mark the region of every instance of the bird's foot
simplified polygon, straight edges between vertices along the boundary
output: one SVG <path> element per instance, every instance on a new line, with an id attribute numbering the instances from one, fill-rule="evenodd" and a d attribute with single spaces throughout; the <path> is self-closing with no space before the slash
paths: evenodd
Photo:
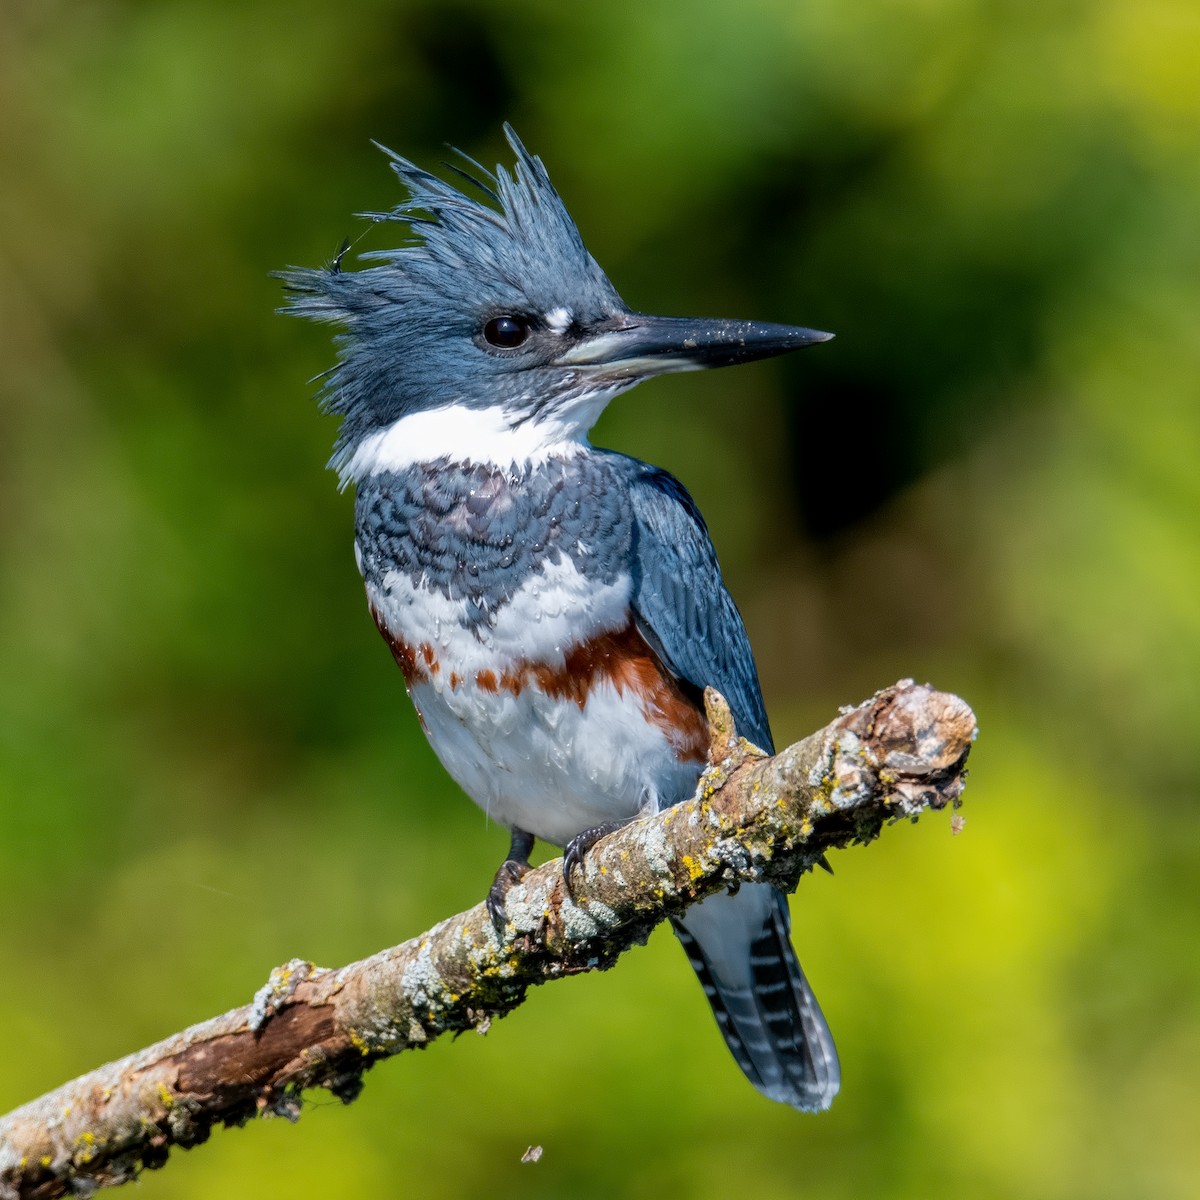
<path id="1" fill-rule="evenodd" d="M 520 882 L 528 872 L 530 868 L 528 863 L 507 858 L 497 870 L 485 901 L 486 908 L 497 931 L 502 931 L 507 923 L 506 900 L 508 892 L 515 884 Z"/>
<path id="2" fill-rule="evenodd" d="M 508 856 L 498 869 L 484 904 L 498 933 L 502 932 L 507 924 L 506 899 L 509 890 L 523 879 L 530 869 L 529 858 L 534 842 L 534 836 L 521 830 L 513 830 Z"/>
<path id="3" fill-rule="evenodd" d="M 624 827 L 629 821 L 615 821 L 602 824 L 585 830 L 572 839 L 565 848 L 563 859 L 563 878 L 568 895 L 573 901 L 575 896 L 571 880 L 572 867 L 582 865 L 583 856 L 603 837 Z"/>

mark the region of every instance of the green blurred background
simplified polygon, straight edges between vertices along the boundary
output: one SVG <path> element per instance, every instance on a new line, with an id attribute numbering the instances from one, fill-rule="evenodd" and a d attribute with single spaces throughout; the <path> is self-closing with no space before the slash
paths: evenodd
<path id="1" fill-rule="evenodd" d="M 371 137 L 432 165 L 448 141 L 495 163 L 504 118 L 545 158 L 591 249 L 635 308 L 759 318 L 835 329 L 838 341 L 776 363 L 654 382 L 613 406 L 595 439 L 669 466 L 695 491 L 747 619 L 780 744 L 904 674 L 966 696 L 982 721 L 960 838 L 942 815 L 835 858 L 836 878 L 806 878 L 793 902 L 797 944 L 841 1045 L 845 1089 L 829 1115 L 805 1118 L 760 1099 L 736 1072 L 675 941 L 663 930 L 611 972 L 545 987 L 491 1031 L 380 1066 L 350 1109 L 320 1097 L 295 1129 L 280 1120 L 226 1133 L 143 1179 L 143 1197 L 443 1196 L 1180 1197 L 1200 1195 L 1200 320 L 1200 13 L 1193 0 L 1020 3 L 937 0 L 694 0 L 624 6 L 537 2 L 4 0 L 0 24 L 0 1110 L 250 996 L 273 965 L 297 955 L 335 966 L 399 940 L 480 898 L 507 843 L 441 773 L 365 609 L 351 553 L 351 500 L 322 468 L 335 430 L 313 407 L 309 380 L 332 360 L 324 332 L 276 317 L 271 268 L 328 261 L 346 234 L 376 248 L 396 234 L 352 217 L 401 196 Z"/>

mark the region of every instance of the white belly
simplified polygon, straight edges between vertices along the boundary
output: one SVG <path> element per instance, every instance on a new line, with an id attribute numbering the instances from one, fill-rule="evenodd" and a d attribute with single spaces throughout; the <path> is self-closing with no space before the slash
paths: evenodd
<path id="1" fill-rule="evenodd" d="M 414 650 L 415 671 L 409 672 L 409 690 L 431 745 L 451 776 L 493 820 L 560 846 L 587 828 L 678 802 L 692 793 L 702 765 L 691 759 L 684 762 L 661 724 L 650 720 L 643 700 L 633 691 L 604 678 L 584 697 L 547 695 L 526 676 L 520 687 L 503 682 L 518 664 L 539 663 L 560 670 L 583 629 L 594 635 L 629 624 L 630 579 L 603 586 L 584 578 L 565 557 L 526 583 L 498 612 L 493 623 L 472 631 L 465 619 L 465 606 L 398 574 L 385 577 L 383 588 L 367 587 L 370 603 L 389 632 Z"/>
<path id="2" fill-rule="evenodd" d="M 603 682 L 590 693 L 582 709 L 573 700 L 553 698 L 531 687 L 517 694 L 484 691 L 472 683 L 452 692 L 431 682 L 415 684 L 410 691 L 432 746 L 449 773 L 485 812 L 504 827 L 522 829 L 559 846 L 589 828 L 677 802 L 691 794 L 700 771 L 696 762 L 680 762 L 664 734 L 646 719 L 635 697 Z"/>

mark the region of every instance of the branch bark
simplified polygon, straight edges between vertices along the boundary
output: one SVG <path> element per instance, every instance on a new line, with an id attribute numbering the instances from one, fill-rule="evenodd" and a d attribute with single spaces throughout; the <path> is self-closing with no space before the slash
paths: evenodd
<path id="1" fill-rule="evenodd" d="M 359 1093 L 364 1072 L 376 1062 L 450 1032 L 485 1028 L 521 1003 L 529 987 L 560 976 L 609 967 L 627 948 L 644 942 L 655 925 L 694 901 L 740 881 L 766 879 L 788 890 L 830 850 L 875 839 L 885 824 L 960 802 L 968 751 L 976 732 L 975 717 L 963 700 L 905 680 L 840 715 L 825 728 L 769 758 L 737 736 L 727 707 L 715 692 L 706 693 L 712 742 L 708 768 L 692 801 L 635 822 L 595 845 L 573 877 L 575 899 L 566 894 L 559 859 L 531 872 L 507 896 L 508 927 L 498 936 L 482 903 L 407 942 L 335 971 L 297 960 L 276 969 L 253 1001 L 90 1073 L 0 1118 L 0 1200 L 45 1200 L 127 1182 L 143 1169 L 163 1165 L 172 1146 L 190 1147 L 205 1142 L 213 1125 L 239 1125 L 264 1112 L 297 1120 L 304 1088 L 324 1088 L 348 1103 Z"/>

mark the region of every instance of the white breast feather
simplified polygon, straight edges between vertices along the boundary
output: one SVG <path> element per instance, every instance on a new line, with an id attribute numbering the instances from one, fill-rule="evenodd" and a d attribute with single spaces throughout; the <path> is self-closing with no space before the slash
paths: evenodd
<path id="1" fill-rule="evenodd" d="M 646 720 L 635 697 L 605 682 L 593 689 L 582 711 L 572 700 L 555 700 L 530 687 L 515 697 L 507 692 L 487 693 L 470 682 L 452 694 L 436 691 L 431 683 L 417 683 L 410 692 L 426 727 L 430 743 L 451 776 L 490 817 L 506 827 L 523 829 L 552 844 L 563 845 L 587 828 L 672 804 L 692 794 L 700 767 L 694 762 L 680 762 L 659 728 Z"/>
<path id="2" fill-rule="evenodd" d="M 587 434 L 611 399 L 633 385 L 630 379 L 614 384 L 583 388 L 534 417 L 522 410 L 522 398 L 515 398 L 506 406 L 480 408 L 456 402 L 406 415 L 390 425 L 362 437 L 352 453 L 338 469 L 341 486 L 374 474 L 404 470 L 418 464 L 435 462 L 442 458 L 501 467 L 535 465 L 578 453 L 587 447 Z"/>
<path id="3" fill-rule="evenodd" d="M 521 661 L 563 666 L 566 654 L 580 639 L 623 628 L 629 618 L 630 578 L 603 585 L 583 576 L 565 555 L 525 583 L 478 638 L 465 624 L 466 603 L 414 583 L 397 571 L 385 576 L 382 588 L 367 587 L 370 601 L 391 632 L 412 647 L 429 644 L 440 669 L 409 689 L 432 746 L 451 776 L 493 819 L 560 846 L 587 828 L 681 800 L 692 793 L 700 768 L 693 762 L 680 762 L 660 727 L 647 720 L 639 698 L 606 680 L 597 681 L 582 710 L 571 698 L 555 699 L 528 685 L 514 696 L 510 690 L 480 688 L 475 681 L 478 672 L 493 671 L 497 679 Z"/>
<path id="4" fill-rule="evenodd" d="M 555 563 L 546 562 L 496 613 L 493 626 L 482 630 L 482 639 L 466 628 L 466 601 L 413 582 L 407 573 L 392 571 L 384 575 L 382 589 L 367 587 L 369 600 L 392 632 L 413 647 L 428 643 L 445 666 L 441 676 L 452 670 L 470 677 L 483 670 L 502 671 L 521 660 L 561 665 L 568 650 L 580 640 L 581 630 L 589 636 L 622 628 L 627 623 L 632 584 L 628 575 L 610 584 L 600 584 L 581 574 L 565 554 Z"/>

